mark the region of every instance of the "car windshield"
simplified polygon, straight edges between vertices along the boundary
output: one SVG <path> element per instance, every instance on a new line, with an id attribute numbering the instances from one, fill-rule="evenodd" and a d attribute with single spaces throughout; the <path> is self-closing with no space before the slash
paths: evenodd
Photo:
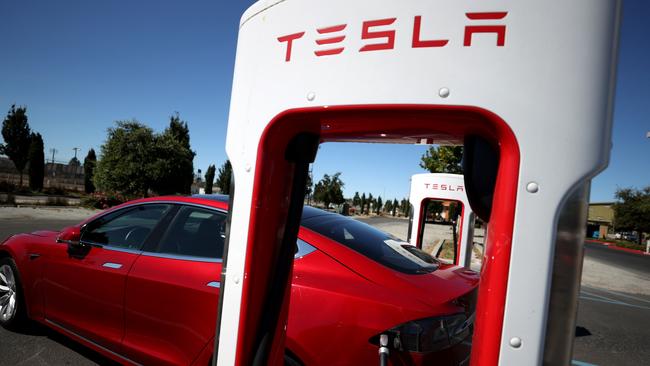
<path id="1" fill-rule="evenodd" d="M 331 239 L 385 266 L 403 273 L 412 274 L 430 273 L 438 269 L 439 263 L 434 257 L 407 243 L 391 235 L 364 223 L 336 214 L 329 213 L 305 206 L 301 225 Z"/>

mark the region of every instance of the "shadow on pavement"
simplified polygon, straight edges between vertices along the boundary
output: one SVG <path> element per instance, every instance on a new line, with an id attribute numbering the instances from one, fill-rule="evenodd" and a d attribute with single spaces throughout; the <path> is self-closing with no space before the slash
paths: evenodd
<path id="1" fill-rule="evenodd" d="M 120 364 L 81 344 L 64 335 L 53 330 L 35 321 L 30 320 L 21 330 L 10 330 L 11 332 L 30 336 L 45 337 L 59 344 L 64 347 L 77 353 L 90 361 L 100 365 L 104 365 L 111 366 Z"/>

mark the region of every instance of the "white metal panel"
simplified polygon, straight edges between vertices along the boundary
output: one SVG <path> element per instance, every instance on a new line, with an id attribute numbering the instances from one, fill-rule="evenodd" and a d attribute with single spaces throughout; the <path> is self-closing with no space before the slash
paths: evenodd
<path id="1" fill-rule="evenodd" d="M 226 146 L 233 167 L 237 189 L 233 212 L 228 259 L 228 281 L 225 287 L 219 351 L 219 365 L 230 365 L 235 360 L 229 354 L 236 342 L 239 311 L 257 147 L 263 130 L 275 115 L 287 109 L 313 106 L 363 104 L 421 104 L 478 106 L 499 115 L 513 130 L 520 148 L 519 191 L 500 362 L 507 365 L 539 364 L 542 354 L 550 268 L 558 210 L 568 191 L 579 182 L 593 176 L 607 165 L 610 146 L 612 79 L 618 1 L 613 0 L 537 1 L 469 1 L 418 0 L 402 1 L 287 0 L 282 2 L 265 1 L 253 6 L 240 30 Z M 374 30 L 395 29 L 396 35 L 394 49 L 359 53 L 363 45 L 382 40 L 363 41 L 360 36 L 363 21 L 396 17 L 394 24 Z M 315 45 L 316 28 L 345 24 L 344 52 L 337 55 L 318 57 L 313 52 L 325 47 Z M 497 47 L 495 34 L 474 35 L 470 48 L 462 44 L 466 25 L 506 25 L 505 46 Z M 422 15 L 422 38 L 442 38 L 450 40 L 446 46 L 434 48 L 411 48 L 414 16 Z M 506 11 L 508 16 L 500 20 L 469 20 L 465 13 Z M 285 61 L 286 45 L 276 38 L 303 31 L 303 37 L 294 41 L 290 62 Z M 514 335 L 523 339 L 522 347 L 515 349 L 507 344 Z M 536 182 L 540 188 L 535 194 L 526 191 L 527 182 Z M 446 99 L 439 96 L 441 87 L 451 91 Z"/>
<path id="2" fill-rule="evenodd" d="M 467 251 L 464 249 L 472 245 L 470 232 L 470 217 L 472 212 L 464 187 L 464 179 L 463 175 L 456 174 L 436 173 L 425 173 L 421 174 L 416 174 L 411 177 L 411 182 L 409 200 L 413 208 L 413 215 L 412 219 L 413 225 L 411 236 L 409 240 L 412 245 L 417 245 L 417 239 L 420 228 L 421 221 L 421 206 L 424 199 L 454 200 L 462 203 L 463 209 L 461 232 L 461 243 L 458 250 L 459 262 L 462 266 L 467 261 Z"/>

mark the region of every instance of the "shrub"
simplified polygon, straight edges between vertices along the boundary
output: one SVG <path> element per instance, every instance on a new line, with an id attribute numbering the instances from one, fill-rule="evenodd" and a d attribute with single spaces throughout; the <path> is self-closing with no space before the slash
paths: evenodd
<path id="1" fill-rule="evenodd" d="M 127 200 L 124 196 L 117 194 L 108 194 L 100 192 L 96 192 L 81 198 L 81 206 L 89 208 L 106 209 L 123 203 Z"/>

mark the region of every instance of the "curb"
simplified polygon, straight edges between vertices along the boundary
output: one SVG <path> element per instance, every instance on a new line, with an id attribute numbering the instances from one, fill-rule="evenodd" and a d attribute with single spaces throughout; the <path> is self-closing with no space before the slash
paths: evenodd
<path id="1" fill-rule="evenodd" d="M 595 244 L 599 244 L 611 249 L 623 251 L 634 254 L 638 255 L 642 255 L 646 256 L 650 254 L 640 250 L 633 249 L 616 246 L 616 244 L 612 242 L 606 242 L 591 240 L 585 240 L 585 242 Z"/>

